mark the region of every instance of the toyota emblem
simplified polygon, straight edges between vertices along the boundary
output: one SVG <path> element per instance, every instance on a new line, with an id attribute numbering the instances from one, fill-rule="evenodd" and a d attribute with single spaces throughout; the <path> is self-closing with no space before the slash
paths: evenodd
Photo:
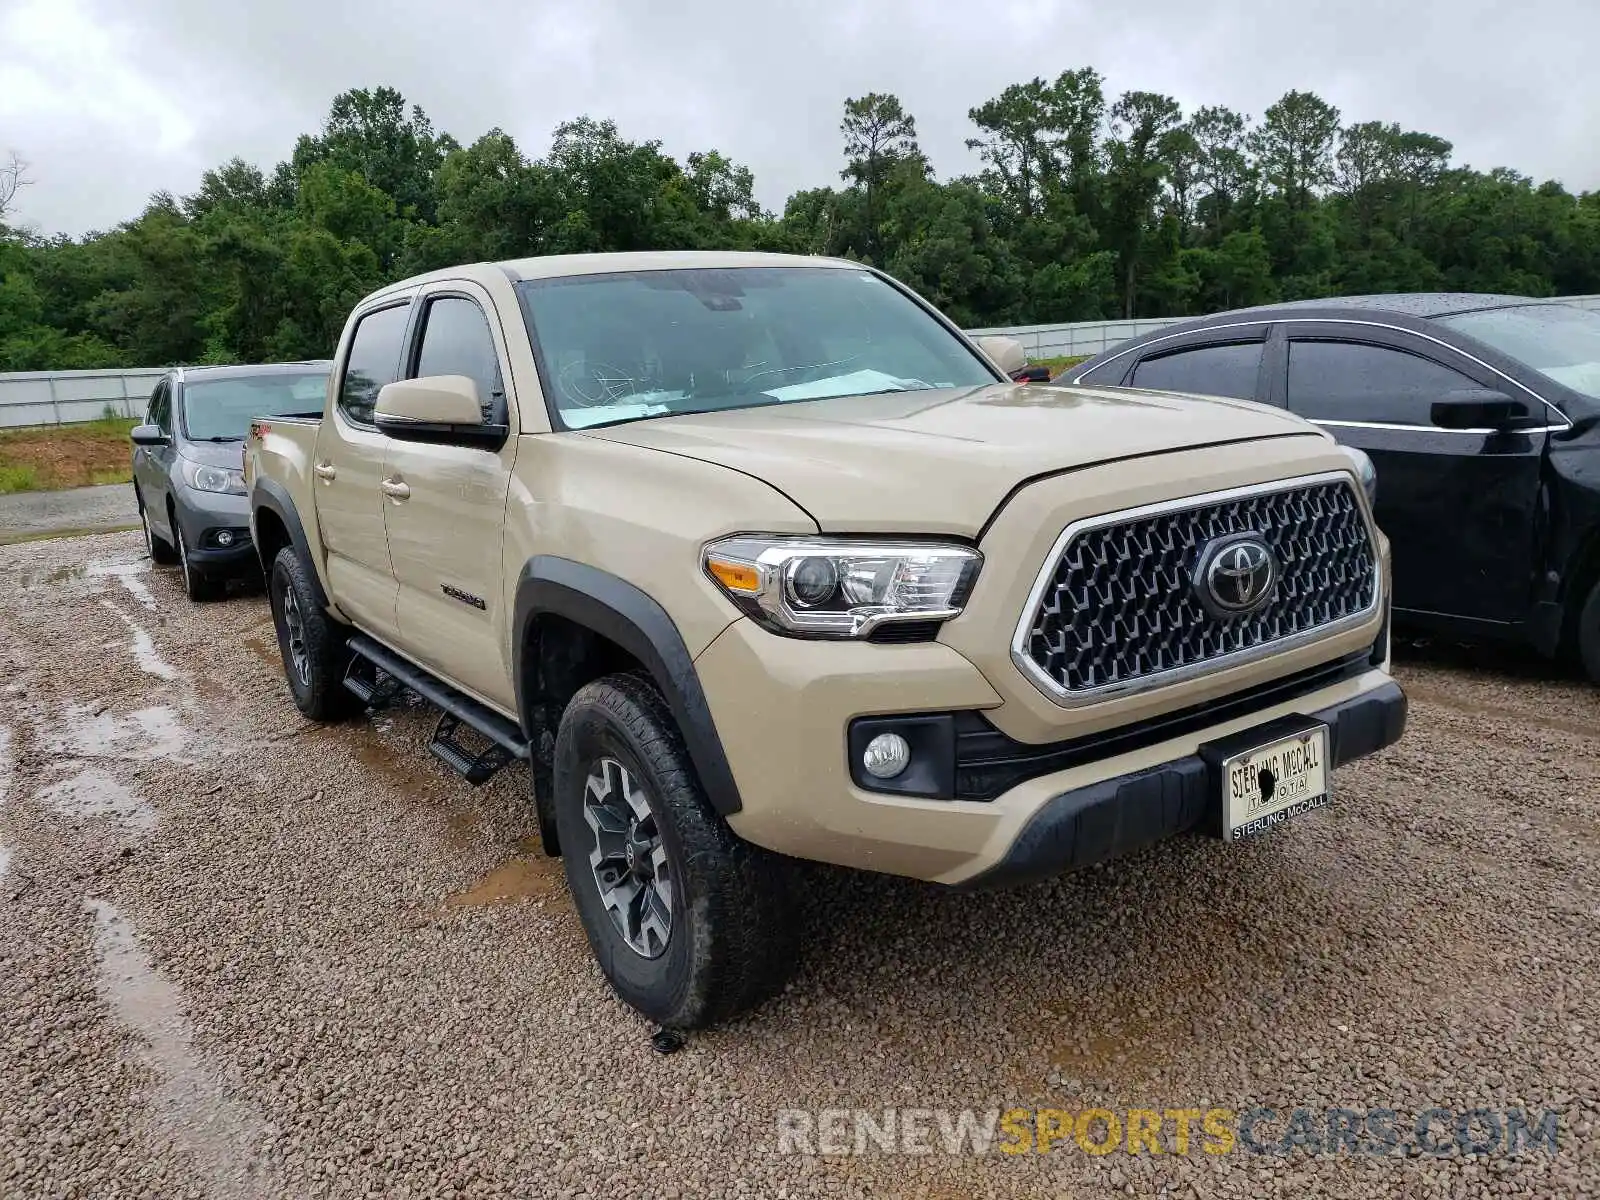
<path id="1" fill-rule="evenodd" d="M 1245 533 L 1214 540 L 1205 547 L 1198 562 L 1194 578 L 1195 592 L 1202 605 L 1213 615 L 1224 619 L 1249 614 L 1262 608 L 1272 596 L 1279 574 L 1277 561 L 1268 543 L 1259 534 Z"/>

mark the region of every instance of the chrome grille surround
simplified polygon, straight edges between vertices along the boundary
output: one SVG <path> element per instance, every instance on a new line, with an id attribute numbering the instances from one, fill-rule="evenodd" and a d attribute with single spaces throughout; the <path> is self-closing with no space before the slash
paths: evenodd
<path id="1" fill-rule="evenodd" d="M 1046 696 L 1061 707 L 1076 707 L 1171 685 L 1314 643 L 1367 623 L 1382 605 L 1382 573 L 1376 531 L 1353 473 L 1332 471 L 1186 497 L 1087 518 L 1069 524 L 1055 541 L 1031 590 L 1012 640 L 1011 660 Z M 1208 539 L 1246 530 L 1261 534 L 1277 554 L 1283 574 L 1272 600 L 1261 611 L 1224 622 L 1207 614 L 1191 593 L 1191 573 Z M 1115 553 L 1129 538 L 1165 534 L 1138 558 Z M 1089 588 L 1112 589 L 1106 604 L 1091 606 L 1071 594 L 1076 587 L 1081 597 Z M 1066 561 L 1080 537 L 1093 561 Z M 1146 645 L 1115 648 L 1115 633 L 1130 641 L 1143 639 Z M 1178 627 L 1163 631 L 1161 620 Z"/>

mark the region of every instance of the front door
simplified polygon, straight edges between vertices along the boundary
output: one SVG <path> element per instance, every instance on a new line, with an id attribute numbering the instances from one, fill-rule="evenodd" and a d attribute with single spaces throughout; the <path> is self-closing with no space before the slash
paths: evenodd
<path id="1" fill-rule="evenodd" d="M 486 294 L 462 283 L 440 284 L 421 298 L 408 377 L 465 376 L 475 381 L 486 425 L 506 426 L 508 434 L 500 447 L 393 439 L 389 444 L 387 479 L 392 494 L 385 508 L 389 549 L 398 586 L 397 604 L 400 648 L 433 671 L 507 714 L 516 712 L 505 608 L 510 591 L 501 562 L 507 494 L 517 447 L 515 396 L 507 400 L 504 338 Z"/>
<path id="2" fill-rule="evenodd" d="M 1432 424 L 1432 403 L 1460 390 L 1490 388 L 1509 393 L 1519 389 L 1445 347 L 1403 331 L 1352 332 L 1352 326 L 1288 326 L 1286 398 L 1289 409 L 1327 428 L 1340 442 L 1365 450 L 1373 460 L 1377 475 L 1376 520 L 1392 542 L 1395 607 L 1404 610 L 1498 623 L 1525 620 L 1532 597 L 1536 564 L 1535 526 L 1546 437 L 1543 418 L 1529 420 L 1530 428 L 1498 431 L 1444 429 Z"/>
<path id="3" fill-rule="evenodd" d="M 334 409 L 321 423 L 311 467 L 317 500 L 316 514 L 326 557 L 325 566 L 331 590 L 341 608 L 366 631 L 389 643 L 396 639 L 396 583 L 387 545 L 382 483 L 389 440 L 372 425 L 372 412 L 378 391 L 398 376 L 410 304 L 405 302 L 364 313 L 354 326 Z"/>
<path id="4" fill-rule="evenodd" d="M 170 441 L 166 446 L 135 446 L 133 450 L 133 474 L 139 497 L 152 530 L 170 543 L 175 543 L 175 535 L 170 526 L 167 498 L 170 487 L 169 473 L 177 453 Z M 170 439 L 174 436 L 174 421 L 172 413 L 172 391 L 169 377 L 164 377 L 153 390 L 144 420 L 146 424 L 158 426 Z"/>

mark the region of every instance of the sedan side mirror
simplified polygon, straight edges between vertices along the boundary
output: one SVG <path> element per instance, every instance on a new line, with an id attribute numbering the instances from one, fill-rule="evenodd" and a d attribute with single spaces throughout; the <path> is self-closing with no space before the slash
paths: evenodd
<path id="1" fill-rule="evenodd" d="M 1430 415 L 1433 424 L 1441 429 L 1460 430 L 1504 430 L 1533 415 L 1526 402 L 1513 399 L 1504 393 L 1490 389 L 1462 389 L 1447 394 L 1432 404 Z"/>
<path id="2" fill-rule="evenodd" d="M 1002 336 L 984 336 L 975 339 L 977 346 L 1004 372 L 1009 376 L 1027 367 L 1027 355 L 1022 343 L 1013 338 Z"/>
<path id="3" fill-rule="evenodd" d="M 141 424 L 133 428 L 129 435 L 132 443 L 139 446 L 156 447 L 169 445 L 171 439 L 159 426 L 152 424 Z"/>
<path id="4" fill-rule="evenodd" d="M 1030 365 L 1012 373 L 1011 376 L 1014 381 L 1022 383 L 1048 383 L 1051 379 L 1051 373 L 1049 367 L 1042 365 Z"/>
<path id="5" fill-rule="evenodd" d="M 486 426 L 475 381 L 466 376 L 446 375 L 403 380 L 385 385 L 375 398 L 373 421 L 378 430 L 388 436 L 405 440 L 443 442 L 500 443 L 507 434 L 506 426 Z"/>

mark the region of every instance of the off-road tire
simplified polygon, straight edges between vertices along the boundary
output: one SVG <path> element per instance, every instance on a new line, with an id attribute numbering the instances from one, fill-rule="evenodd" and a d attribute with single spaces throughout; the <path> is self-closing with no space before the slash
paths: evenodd
<path id="1" fill-rule="evenodd" d="M 1577 614 L 1575 633 L 1575 646 L 1578 658 L 1591 681 L 1600 685 L 1600 582 L 1595 583 Z"/>
<path id="2" fill-rule="evenodd" d="M 317 601 L 317 594 L 308 567 L 293 547 L 284 547 L 274 560 L 268 580 L 269 600 L 289 691 L 298 709 L 310 720 L 330 723 L 353 715 L 363 708 L 357 697 L 342 685 L 350 657 L 346 639 L 347 630 L 327 614 Z M 298 636 L 290 627 L 298 621 Z"/>
<path id="3" fill-rule="evenodd" d="M 181 524 L 174 518 L 172 522 L 177 544 L 176 550 L 185 592 L 192 602 L 204 603 L 220 599 L 224 596 L 226 588 L 225 580 L 208 574 L 201 568 L 191 563 Z"/>
<path id="4" fill-rule="evenodd" d="M 738 838 L 708 802 L 667 704 L 651 682 L 633 674 L 618 674 L 585 685 L 570 701 L 559 724 L 554 757 L 554 810 L 566 876 L 588 939 L 607 980 L 623 1001 L 653 1021 L 674 1030 L 710 1026 L 751 1007 L 780 988 L 795 963 L 798 939 L 785 860 Z M 584 813 L 587 778 L 603 757 L 618 760 L 644 790 L 673 878 L 671 926 L 664 951 L 647 959 L 630 945 L 605 907 L 590 856 L 598 843 Z"/>
<path id="5" fill-rule="evenodd" d="M 149 524 L 147 511 L 141 495 L 136 488 L 136 496 L 143 535 L 145 542 L 147 554 L 154 564 L 162 566 L 176 565 L 179 561 L 177 552 L 169 542 L 155 534 Z"/>

